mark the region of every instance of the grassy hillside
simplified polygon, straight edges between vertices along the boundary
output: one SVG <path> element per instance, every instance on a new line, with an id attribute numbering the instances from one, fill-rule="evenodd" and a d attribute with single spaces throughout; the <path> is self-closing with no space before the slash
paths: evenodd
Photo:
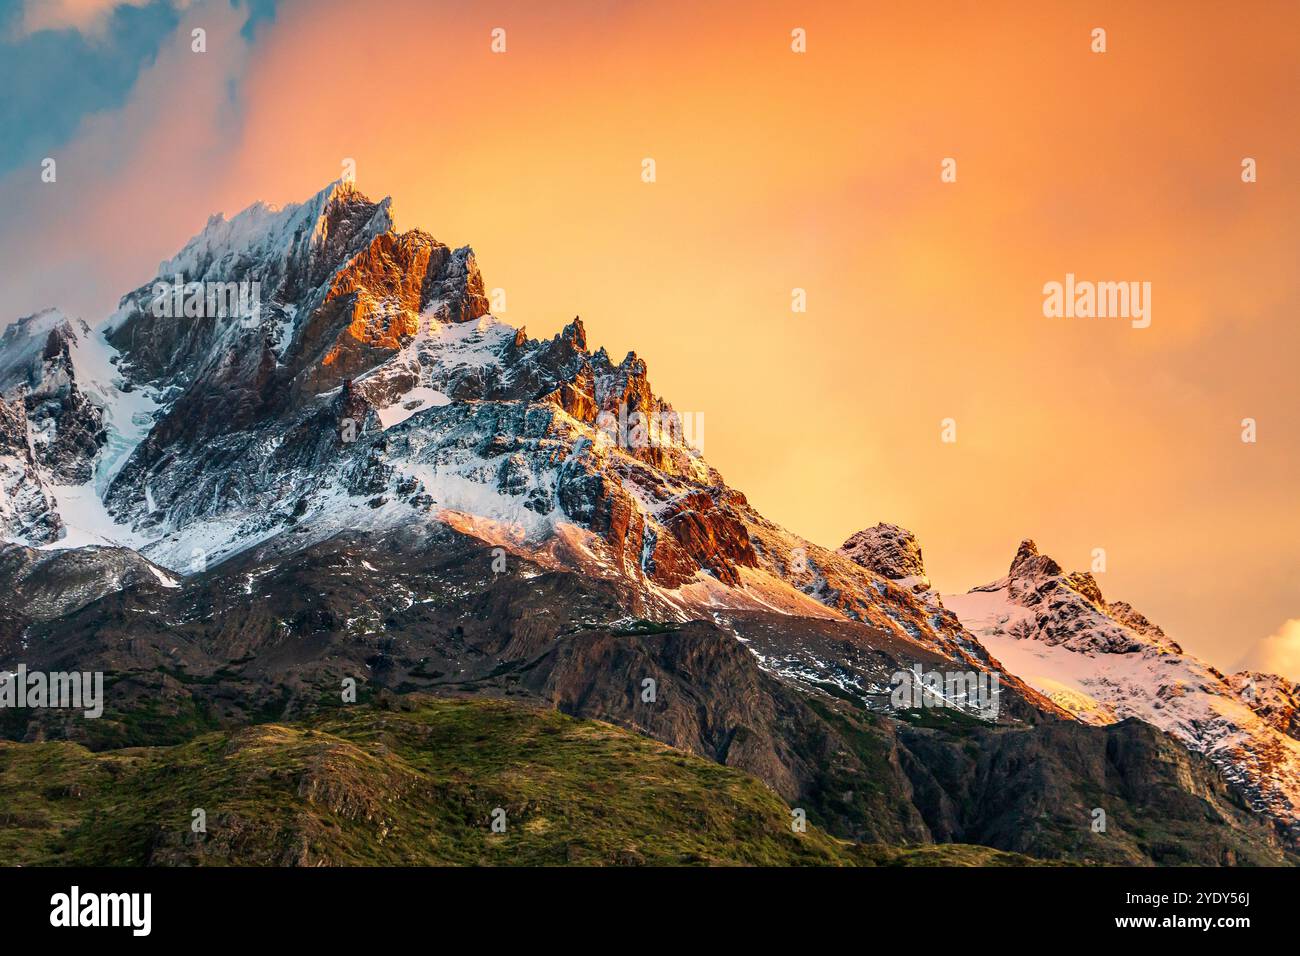
<path id="1" fill-rule="evenodd" d="M 205 735 L 176 746 L 93 753 L 74 743 L 0 744 L 0 858 L 12 864 L 468 865 L 996 865 L 1034 862 L 1027 858 L 969 845 L 914 848 L 858 847 L 833 839 L 811 825 L 803 835 L 792 832 L 790 808 L 753 777 L 606 725 L 498 701 L 407 699 L 396 710 L 357 705 L 295 725 L 267 724 Z M 191 832 L 194 809 L 206 811 L 206 835 Z M 505 809 L 506 832 L 492 832 L 493 810 Z"/>

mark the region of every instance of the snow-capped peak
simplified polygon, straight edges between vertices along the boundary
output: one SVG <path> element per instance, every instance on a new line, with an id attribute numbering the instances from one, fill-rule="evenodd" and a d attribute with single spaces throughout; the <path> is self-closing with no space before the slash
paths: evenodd
<path id="1" fill-rule="evenodd" d="M 1027 539 L 1021 544 L 1006 576 L 962 595 L 944 595 L 943 602 L 1004 666 L 1082 720 L 1100 724 L 1135 716 L 1172 734 L 1193 750 L 1206 754 L 1260 809 L 1268 812 L 1295 836 L 1300 834 L 1300 746 L 1293 685 L 1274 675 L 1225 675 L 1207 663 L 1183 651 L 1164 631 L 1126 602 L 1107 602 L 1091 572 L 1068 573 Z"/>
<path id="2" fill-rule="evenodd" d="M 179 273 L 188 281 L 200 281 L 216 275 L 224 280 L 265 264 L 285 260 L 295 255 L 305 255 L 325 244 L 335 226 L 330 214 L 332 210 L 352 205 L 363 211 L 365 231 L 373 235 L 392 229 L 391 196 L 373 204 L 350 183 L 341 180 L 330 184 L 305 201 L 281 206 L 258 201 L 228 219 L 221 213 L 213 214 L 200 232 L 188 241 L 176 255 L 160 263 L 156 277 L 166 280 Z"/>

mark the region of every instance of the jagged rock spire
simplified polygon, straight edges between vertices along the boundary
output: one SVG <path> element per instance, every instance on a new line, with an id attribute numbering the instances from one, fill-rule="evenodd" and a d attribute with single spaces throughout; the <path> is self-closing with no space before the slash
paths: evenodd
<path id="1" fill-rule="evenodd" d="M 896 525 L 885 523 L 879 523 L 874 526 L 857 532 L 845 541 L 838 551 L 861 566 L 890 579 L 915 584 L 921 584 L 928 588 L 930 583 L 925 570 L 921 549 L 913 533 Z"/>
<path id="2" fill-rule="evenodd" d="M 1062 573 L 1062 567 L 1050 557 L 1040 554 L 1035 542 L 1031 539 L 1027 538 L 1021 541 L 1009 569 L 1009 576 L 1018 577 L 1048 575 L 1058 575 Z"/>

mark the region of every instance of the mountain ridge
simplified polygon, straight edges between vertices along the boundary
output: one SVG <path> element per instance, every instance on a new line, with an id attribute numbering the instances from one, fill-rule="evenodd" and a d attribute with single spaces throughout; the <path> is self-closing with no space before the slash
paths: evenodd
<path id="1" fill-rule="evenodd" d="M 1249 795 L 1255 808 L 1271 816 L 1293 840 L 1300 831 L 1300 740 L 1296 721 L 1297 686 L 1281 676 L 1249 673 L 1228 675 L 1190 654 L 1126 601 L 1107 602 L 1091 572 L 1067 572 L 1026 538 L 1020 545 L 1005 576 L 962 595 L 945 595 L 943 601 L 996 657 L 1080 719 L 1102 726 L 1132 716 L 1165 730 L 1211 760 Z"/>
<path id="2" fill-rule="evenodd" d="M 174 742 L 200 730 L 311 713 L 324 688 L 356 673 L 375 688 L 526 697 L 578 716 L 603 719 L 753 774 L 788 801 L 802 800 L 838 835 L 858 840 L 979 842 L 1033 855 L 1148 860 L 1278 859 L 1278 850 L 1196 760 L 1154 732 L 1079 726 L 1073 709 L 1009 671 L 931 587 L 913 535 L 881 524 L 831 551 L 768 521 L 701 456 L 682 417 L 651 388 L 647 364 L 632 351 L 616 365 L 603 348 L 593 353 L 579 317 L 550 339 L 536 339 L 490 315 L 472 249 L 450 249 L 419 230 L 395 231 L 390 198 L 376 203 L 342 182 L 282 210 L 258 203 L 228 220 L 217 216 L 148 282 L 126 295 L 98 337 L 86 323 L 28 322 L 21 381 L 0 389 L 0 478 L 21 493 L 5 519 L 0 574 L 26 603 L 0 616 L 0 661 L 101 668 L 115 675 L 110 717 L 98 730 L 48 714 L 29 716 L 12 732 L 32 740 L 66 736 L 105 746 Z M 1004 696 L 997 717 L 900 715 L 889 700 L 892 675 L 914 666 L 997 674 Z M 1121 805 L 1154 787 L 1193 786 L 1187 803 L 1164 808 L 1183 823 L 1169 846 L 1140 837 L 1142 810 L 1122 850 L 1087 843 L 1086 791 L 1122 779 Z M 259 283 L 257 314 L 159 315 L 154 303 L 176 275 L 193 283 Z M 29 582 L 60 548 L 77 560 L 48 564 L 76 582 L 75 601 L 56 607 Z M 656 711 L 640 709 L 633 690 L 647 676 L 674 691 Z M 1058 764 L 1063 781 L 1021 777 L 1026 758 Z M 33 381 L 57 381 L 61 398 L 54 413 Z M 1272 719 L 1285 725 L 1286 688 L 1277 687 Z M 1155 771 L 1132 755 L 1166 754 Z M 50 423 L 37 443 L 32 409 Z M 1199 818 L 1218 820 L 1223 832 L 1198 830 Z M 55 468 L 38 447 L 63 448 Z"/>

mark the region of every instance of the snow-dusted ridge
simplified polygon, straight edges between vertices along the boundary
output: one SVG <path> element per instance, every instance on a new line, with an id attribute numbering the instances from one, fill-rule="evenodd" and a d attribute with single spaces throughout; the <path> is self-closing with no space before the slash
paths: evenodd
<path id="1" fill-rule="evenodd" d="M 1068 573 L 1025 540 L 1005 577 L 962 595 L 944 595 L 943 602 L 1003 665 L 1084 722 L 1103 724 L 1134 717 L 1167 731 L 1194 751 L 1207 755 L 1228 779 L 1239 785 L 1259 810 L 1269 813 L 1294 835 L 1300 834 L 1300 743 L 1295 730 L 1297 687 L 1275 675 L 1227 675 L 1185 651 L 1125 602 L 1107 603 L 1091 573 Z"/>

